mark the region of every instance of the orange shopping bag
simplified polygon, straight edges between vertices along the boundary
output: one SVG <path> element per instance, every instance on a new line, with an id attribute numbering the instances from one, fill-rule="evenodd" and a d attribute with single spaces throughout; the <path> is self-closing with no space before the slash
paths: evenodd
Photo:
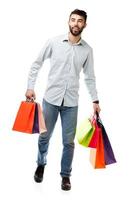
<path id="1" fill-rule="evenodd" d="M 16 116 L 14 124 L 12 130 L 19 131 L 19 132 L 32 133 L 33 129 L 34 119 L 35 109 L 36 103 L 34 102 L 22 101 L 20 105 L 19 109 Z"/>

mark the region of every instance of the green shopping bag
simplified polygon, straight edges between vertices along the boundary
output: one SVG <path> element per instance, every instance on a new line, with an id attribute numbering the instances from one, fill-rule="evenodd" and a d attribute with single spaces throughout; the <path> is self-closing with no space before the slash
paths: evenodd
<path id="1" fill-rule="evenodd" d="M 86 147 L 88 147 L 89 144 L 92 138 L 95 128 L 92 124 L 90 119 L 87 118 L 77 127 L 76 132 L 76 136 L 79 143 L 80 144 Z"/>

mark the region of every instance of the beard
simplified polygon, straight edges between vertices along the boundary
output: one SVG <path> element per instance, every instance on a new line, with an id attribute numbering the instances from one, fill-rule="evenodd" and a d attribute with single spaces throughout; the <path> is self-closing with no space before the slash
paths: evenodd
<path id="1" fill-rule="evenodd" d="M 74 26 L 74 27 L 69 26 L 69 29 L 72 35 L 75 36 L 79 36 L 82 32 L 84 28 L 85 27 L 79 28 L 78 26 Z"/>

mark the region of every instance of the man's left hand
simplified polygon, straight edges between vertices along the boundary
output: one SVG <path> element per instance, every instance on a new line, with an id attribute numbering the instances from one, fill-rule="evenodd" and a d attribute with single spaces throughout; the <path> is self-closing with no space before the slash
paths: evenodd
<path id="1" fill-rule="evenodd" d="M 94 116 L 96 113 L 96 112 L 100 113 L 101 109 L 98 103 L 93 103 Z"/>

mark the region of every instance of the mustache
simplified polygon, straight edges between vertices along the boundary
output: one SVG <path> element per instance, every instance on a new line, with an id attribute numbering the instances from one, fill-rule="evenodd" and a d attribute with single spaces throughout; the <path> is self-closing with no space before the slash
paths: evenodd
<path id="1" fill-rule="evenodd" d="M 81 29 L 77 26 L 75 26 L 71 28 L 76 28 Z"/>

